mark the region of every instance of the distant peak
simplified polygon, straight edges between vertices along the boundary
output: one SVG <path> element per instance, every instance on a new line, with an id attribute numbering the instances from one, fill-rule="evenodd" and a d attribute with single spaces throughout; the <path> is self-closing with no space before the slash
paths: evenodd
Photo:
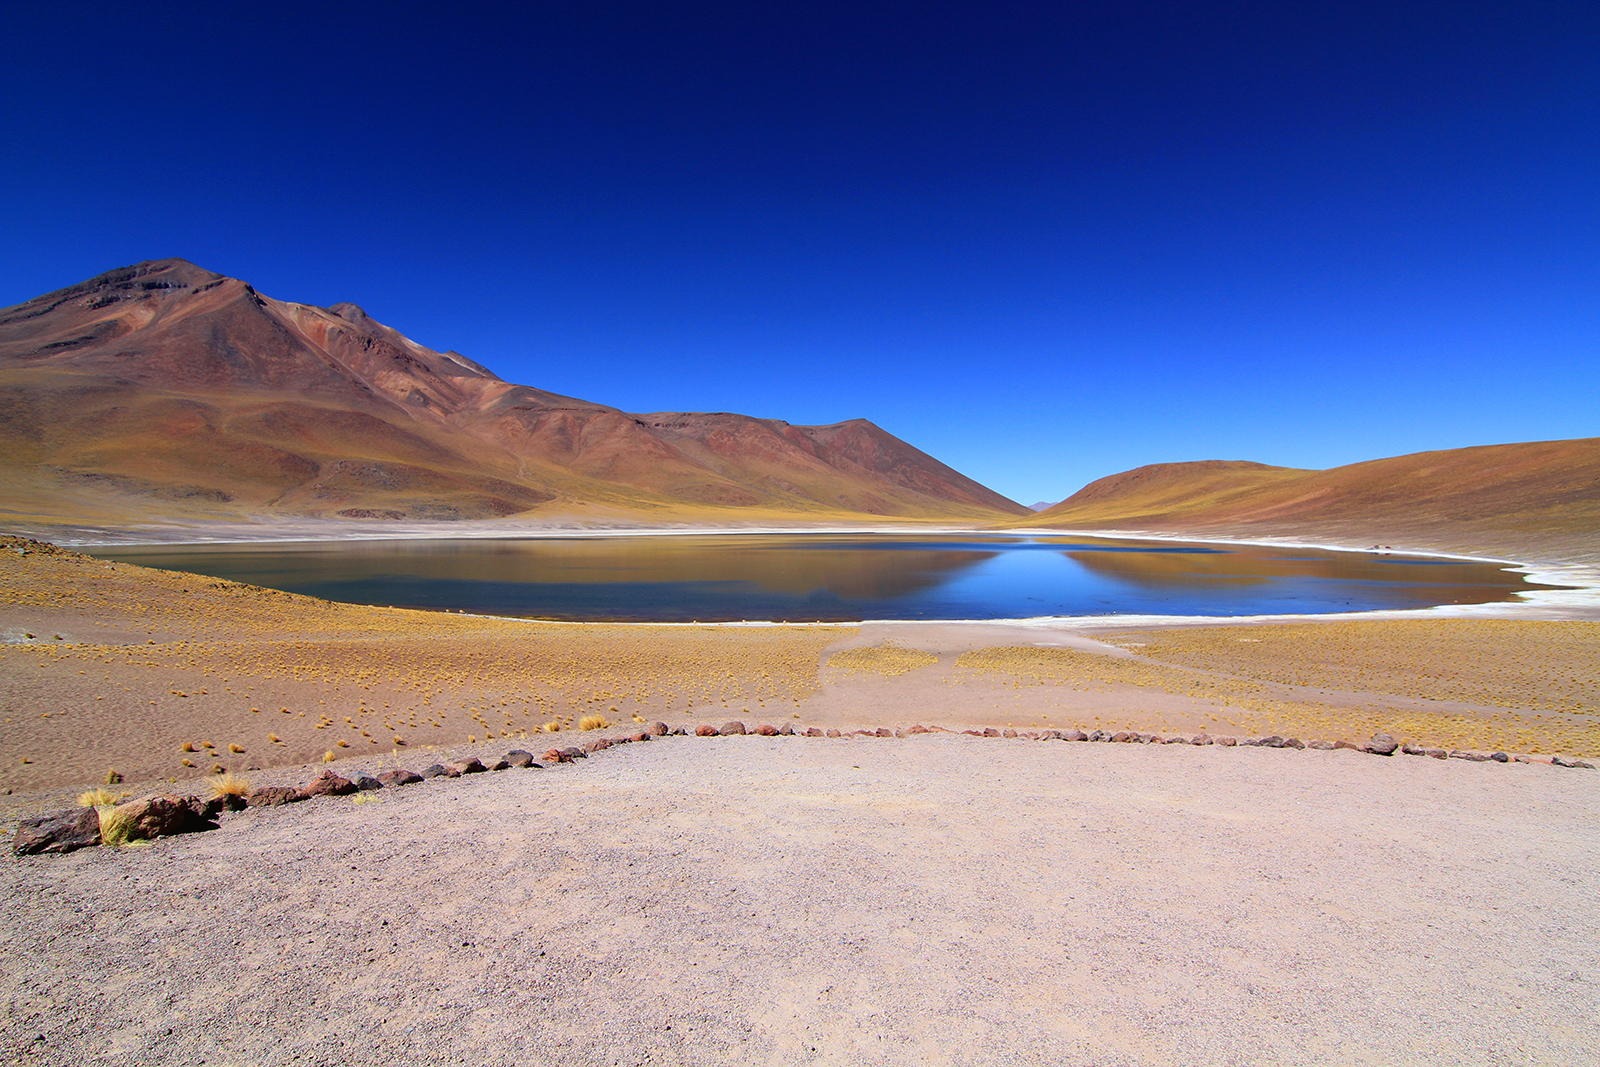
<path id="1" fill-rule="evenodd" d="M 202 268 L 187 260 L 178 257 L 146 261 L 106 272 L 89 280 L 85 285 L 95 288 L 122 288 L 135 287 L 148 290 L 190 288 L 225 280 L 225 276 Z"/>
<path id="2" fill-rule="evenodd" d="M 370 321 L 372 319 L 363 308 L 353 302 L 338 302 L 326 309 L 344 320 L 352 323 Z"/>

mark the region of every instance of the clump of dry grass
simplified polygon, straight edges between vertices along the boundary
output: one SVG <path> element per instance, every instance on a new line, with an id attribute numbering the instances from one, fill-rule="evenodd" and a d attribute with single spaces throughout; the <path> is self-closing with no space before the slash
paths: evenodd
<path id="1" fill-rule="evenodd" d="M 130 812 L 113 805 L 104 805 L 97 808 L 99 816 L 101 839 L 102 844 L 111 847 L 121 847 L 130 843 L 133 839 L 133 821 Z"/>
<path id="2" fill-rule="evenodd" d="M 114 806 L 127 798 L 127 793 L 115 793 L 104 787 L 97 787 L 79 795 L 77 799 L 78 807 L 93 807 Z"/>
<path id="3" fill-rule="evenodd" d="M 213 796 L 219 799 L 234 798 L 242 799 L 248 795 L 251 789 L 251 783 L 247 778 L 233 773 L 227 772 L 208 779 L 208 784 L 212 791 Z"/>
<path id="4" fill-rule="evenodd" d="M 541 728 L 545 733 L 553 733 L 561 731 L 563 727 L 561 721 L 554 719 L 544 722 Z"/>
<path id="5" fill-rule="evenodd" d="M 324 751 L 321 762 L 328 763 L 335 761 L 337 757 L 335 752 L 331 750 Z"/>
<path id="6" fill-rule="evenodd" d="M 227 750 L 233 754 L 241 754 L 245 752 L 245 747 L 237 743 L 228 743 Z"/>
<path id="7" fill-rule="evenodd" d="M 608 728 L 611 724 L 603 715 L 592 714 L 580 717 L 579 724 L 580 730 L 589 731 Z"/>

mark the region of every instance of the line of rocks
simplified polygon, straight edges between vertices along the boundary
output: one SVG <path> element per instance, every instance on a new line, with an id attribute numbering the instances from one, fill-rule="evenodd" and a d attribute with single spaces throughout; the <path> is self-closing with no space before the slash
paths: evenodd
<path id="1" fill-rule="evenodd" d="M 885 738 L 959 732 L 938 726 L 884 727 L 854 730 L 762 724 L 749 729 L 742 721 L 673 728 L 660 721 L 632 735 L 595 738 L 580 745 L 549 748 L 538 763 L 532 753 L 518 749 L 487 765 L 475 756 L 431 765 L 418 772 L 395 768 L 377 773 L 356 772 L 349 778 L 327 769 L 303 786 L 261 786 L 244 795 L 228 795 L 207 799 L 169 794 L 142 798 L 115 806 L 125 840 L 141 840 L 216 829 L 222 812 L 285 805 L 323 796 L 340 796 L 417 784 L 426 780 L 513 769 L 542 769 L 545 764 L 570 763 L 623 744 L 646 742 L 661 736 L 799 736 L 811 738 Z M 1480 762 L 1546 763 L 1565 768 L 1595 769 L 1591 762 L 1556 755 L 1549 758 L 1424 747 L 1379 732 L 1363 744 L 1266 735 L 1262 737 L 1154 734 L 1145 732 L 1068 729 L 1023 730 L 992 728 L 959 730 L 965 735 L 1049 741 L 1236 746 L 1322 750 L 1347 750 L 1386 757 L 1401 754 Z M 101 808 L 81 807 L 22 820 L 12 844 L 15 854 L 62 854 L 103 843 Z"/>

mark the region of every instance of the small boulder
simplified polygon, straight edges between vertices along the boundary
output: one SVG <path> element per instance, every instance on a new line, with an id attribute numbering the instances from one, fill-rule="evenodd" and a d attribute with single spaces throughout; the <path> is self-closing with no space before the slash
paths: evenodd
<path id="1" fill-rule="evenodd" d="M 1400 751 L 1404 754 L 1411 755 L 1424 755 L 1426 752 L 1425 748 L 1413 742 L 1408 741 L 1400 747 Z"/>
<path id="2" fill-rule="evenodd" d="M 648 742 L 654 740 L 654 735 L 646 731 L 641 732 L 627 736 L 624 740 L 632 743 Z"/>
<path id="3" fill-rule="evenodd" d="M 1260 747 L 1281 748 L 1285 746 L 1285 739 L 1277 735 L 1269 735 L 1253 742 Z"/>
<path id="4" fill-rule="evenodd" d="M 778 735 L 783 736 L 796 736 L 796 731 L 792 723 L 785 723 L 778 728 Z"/>
<path id="5" fill-rule="evenodd" d="M 1290 737 L 1284 741 L 1283 747 L 1302 750 L 1306 747 L 1305 743 L 1299 739 Z"/>
<path id="6" fill-rule="evenodd" d="M 723 736 L 743 735 L 747 732 L 743 723 L 739 721 L 732 721 L 724 724 L 719 730 L 718 733 Z"/>
<path id="7" fill-rule="evenodd" d="M 873 731 L 870 736 L 875 736 L 880 738 L 891 737 L 895 736 L 894 731 L 886 727 L 880 727 Z M 1010 736 L 1016 736 L 1013 730 Z"/>
<path id="8" fill-rule="evenodd" d="M 825 731 L 825 736 L 828 738 L 839 738 L 843 735 L 840 730 L 836 728 L 830 728 Z"/>
<path id="9" fill-rule="evenodd" d="M 1451 750 L 1449 753 L 1449 758 L 1475 762 L 1487 762 L 1490 758 L 1488 754 L 1479 752 L 1463 750 Z"/>
<path id="10" fill-rule="evenodd" d="M 1306 743 L 1305 747 L 1312 750 L 1327 751 L 1333 750 L 1337 747 L 1334 742 L 1323 740 L 1313 740 Z"/>
<path id="11" fill-rule="evenodd" d="M 326 795 L 346 795 L 357 791 L 354 783 L 332 771 L 325 771 L 317 776 L 299 791 L 300 799 Z"/>
<path id="12" fill-rule="evenodd" d="M 488 771 L 503 771 L 511 768 L 511 763 L 502 757 L 487 765 Z"/>
<path id="13" fill-rule="evenodd" d="M 567 747 L 560 750 L 560 755 L 565 763 L 587 758 L 587 753 L 580 747 Z"/>
<path id="14" fill-rule="evenodd" d="M 1586 761 L 1556 755 L 1551 757 L 1551 764 L 1560 767 L 1578 769 L 1594 769 L 1594 765 Z"/>
<path id="15" fill-rule="evenodd" d="M 1398 743 L 1390 734 L 1380 732 L 1374 734 L 1366 747 L 1366 751 L 1371 754 L 1385 756 L 1391 756 L 1399 747 Z"/>
<path id="16" fill-rule="evenodd" d="M 706 737 L 718 736 L 719 732 L 716 727 L 706 724 L 702 724 L 695 729 L 695 736 Z"/>
<path id="17" fill-rule="evenodd" d="M 778 729 L 774 726 L 770 724 L 761 724 L 756 727 L 754 733 L 760 736 L 778 736 Z"/>
<path id="18" fill-rule="evenodd" d="M 1202 732 L 1194 737 L 1190 742 L 1192 745 L 1199 746 L 1211 745 L 1213 742 L 1211 737 L 1207 734 Z"/>
<path id="19" fill-rule="evenodd" d="M 351 780 L 357 792 L 362 792 L 378 790 L 383 788 L 383 781 L 365 772 L 357 772 Z"/>
<path id="20" fill-rule="evenodd" d="M 1089 733 L 1087 740 L 1094 742 L 1103 742 L 1110 740 L 1110 734 L 1101 729 L 1097 729 Z"/>
<path id="21" fill-rule="evenodd" d="M 1423 754 L 1430 757 L 1442 760 L 1448 758 L 1448 754 L 1445 750 L 1438 748 L 1425 748 Z"/>
<path id="22" fill-rule="evenodd" d="M 667 736 L 670 731 L 668 725 L 664 722 L 657 721 L 650 724 L 647 731 L 657 737 Z"/>
<path id="23" fill-rule="evenodd" d="M 1495 762 L 1502 763 L 1508 763 L 1510 758 L 1507 753 L 1501 751 L 1497 751 L 1491 754 L 1490 759 Z"/>
<path id="24" fill-rule="evenodd" d="M 820 728 L 814 726 L 808 727 L 804 730 L 804 736 L 812 738 L 820 737 L 824 737 L 824 731 Z"/>
<path id="25" fill-rule="evenodd" d="M 1234 747 L 1238 745 L 1238 738 L 1231 736 L 1220 736 L 1214 739 L 1215 744 L 1226 747 Z"/>
<path id="26" fill-rule="evenodd" d="M 1000 737 L 1001 733 L 999 729 L 992 727 L 982 729 L 981 736 L 988 737 Z"/>
<path id="27" fill-rule="evenodd" d="M 392 788 L 400 786 L 419 783 L 424 780 L 422 776 L 406 769 L 391 769 L 380 772 L 377 777 L 385 787 Z"/>
<path id="28" fill-rule="evenodd" d="M 82 848 L 97 846 L 101 842 L 99 815 L 94 807 L 83 807 L 48 814 L 22 820 L 18 827 L 13 843 L 13 851 L 18 855 L 39 854 L 65 854 Z"/>
<path id="29" fill-rule="evenodd" d="M 420 773 L 421 778 L 426 779 L 449 776 L 449 771 L 444 765 L 436 763 L 424 768 Z"/>
<path id="30" fill-rule="evenodd" d="M 1001 736 L 1007 738 L 1014 738 L 1018 737 L 1018 732 L 1013 728 L 1006 728 L 1001 732 Z"/>
<path id="31" fill-rule="evenodd" d="M 1360 752 L 1364 751 L 1363 746 L 1345 740 L 1341 740 L 1334 743 L 1334 748 L 1338 750 L 1348 750 Z"/>
<path id="32" fill-rule="evenodd" d="M 127 818 L 129 839 L 150 839 L 212 829 L 217 825 L 213 822 L 199 817 L 189 803 L 189 798 L 170 795 L 163 795 L 138 799 L 118 806 L 116 810 Z"/>
<path id="33" fill-rule="evenodd" d="M 1062 732 L 1063 740 L 1072 741 L 1086 741 L 1089 739 L 1087 734 L 1083 731 L 1079 729 L 1073 729 Z"/>
<path id="34" fill-rule="evenodd" d="M 1180 735 L 1175 735 L 1165 739 L 1163 743 L 1168 745 L 1175 744 L 1186 744 L 1190 743 L 1190 738 Z"/>
<path id="35" fill-rule="evenodd" d="M 585 753 L 594 753 L 606 750 L 613 746 L 613 742 L 609 739 L 605 738 L 597 738 L 585 743 L 582 748 Z"/>
<path id="36" fill-rule="evenodd" d="M 453 771 L 453 776 L 485 772 L 487 768 L 477 757 L 466 757 L 466 758 L 454 761 L 447 765 L 447 772 Z"/>
<path id="37" fill-rule="evenodd" d="M 528 768 L 533 764 L 534 760 L 532 753 L 519 749 L 506 753 L 505 762 L 510 766 L 516 768 Z"/>
<path id="38" fill-rule="evenodd" d="M 273 807 L 295 802 L 300 799 L 298 789 L 286 786 L 262 786 L 254 789 L 247 795 L 246 802 L 249 807 Z"/>

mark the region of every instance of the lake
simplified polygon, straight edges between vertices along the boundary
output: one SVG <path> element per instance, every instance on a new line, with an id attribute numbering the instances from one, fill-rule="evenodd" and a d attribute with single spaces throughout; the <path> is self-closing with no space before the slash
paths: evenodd
<path id="1" fill-rule="evenodd" d="M 721 534 L 699 535 L 270 543 L 97 547 L 90 551 L 103 558 L 214 576 L 341 601 L 565 620 L 696 621 L 857 621 L 865 619 L 987 619 L 1053 616 L 1314 614 L 1514 601 L 1516 592 L 1539 588 L 1494 563 L 1269 547 L 1024 535 Z"/>

